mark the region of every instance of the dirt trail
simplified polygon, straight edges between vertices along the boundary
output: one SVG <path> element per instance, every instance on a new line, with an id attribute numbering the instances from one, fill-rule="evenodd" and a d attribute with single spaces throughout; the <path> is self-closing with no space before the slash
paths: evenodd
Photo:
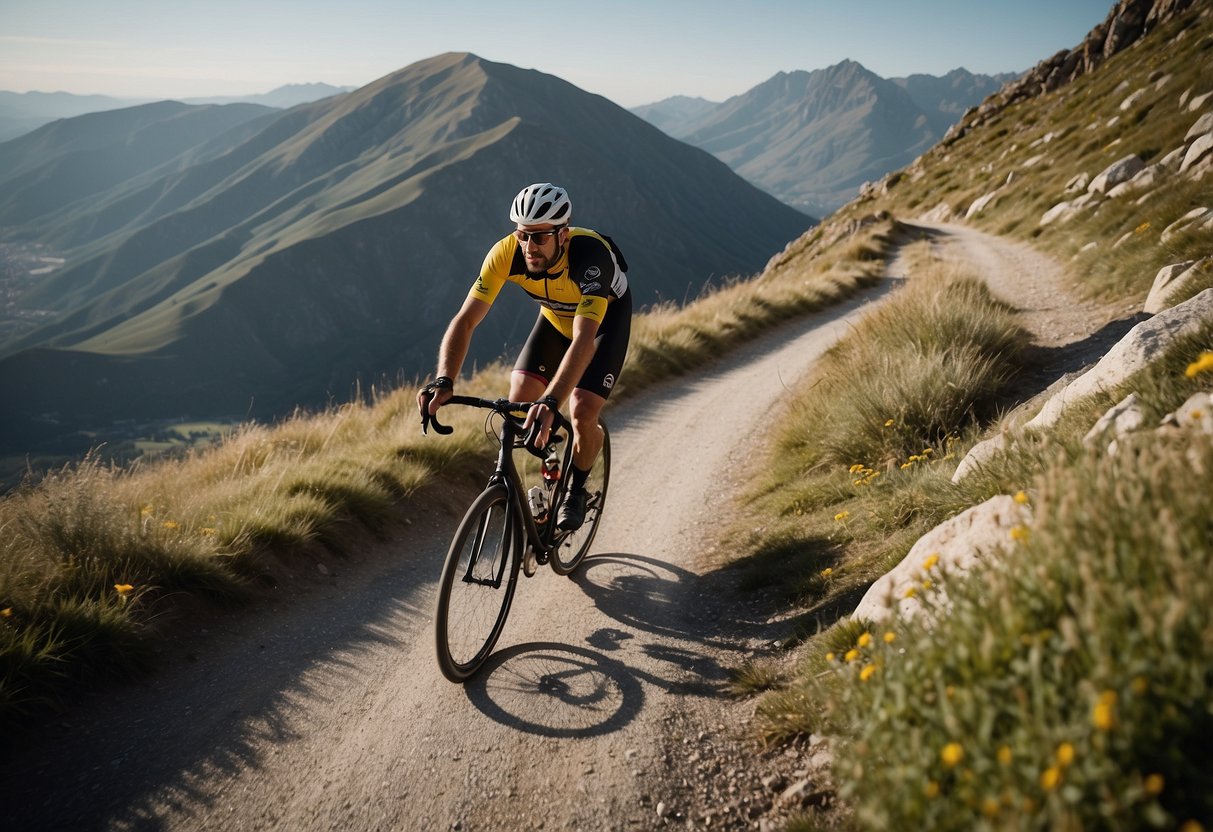
<path id="1" fill-rule="evenodd" d="M 505 633 L 487 667 L 464 687 L 443 681 L 433 658 L 431 618 L 433 587 L 457 513 L 451 510 L 416 517 L 409 533 L 346 565 L 300 600 L 238 614 L 169 658 L 168 668 L 141 684 L 109 690 L 69 712 L 36 741 L 0 761 L 0 804 L 14 829 L 461 829 L 646 829 L 689 812 L 697 820 L 717 801 L 734 800 L 728 826 L 755 828 L 772 795 L 753 794 L 758 773 L 739 774 L 751 752 L 742 723 L 753 707 L 725 697 L 726 670 L 769 641 L 773 632 L 701 565 L 731 491 L 783 394 L 895 279 L 857 300 L 780 328 L 692 378 L 673 381 L 608 410 L 614 456 L 610 500 L 592 557 L 571 581 L 545 570 L 521 584 Z M 1022 301 L 1028 280 L 1048 280 L 1024 269 L 1011 244 L 963 229 L 936 228 L 931 232 L 974 259 L 985 274 L 1006 279 L 1008 299 Z M 761 764 L 800 773 L 802 760 L 778 758 Z M 1103 324 L 1073 319 L 1074 332 Z"/>

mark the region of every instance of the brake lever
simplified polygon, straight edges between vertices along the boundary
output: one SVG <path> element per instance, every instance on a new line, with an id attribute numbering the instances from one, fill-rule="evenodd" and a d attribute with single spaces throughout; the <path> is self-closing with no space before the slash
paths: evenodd
<path id="1" fill-rule="evenodd" d="M 448 435 L 453 433 L 453 427 L 441 424 L 437 419 L 435 415 L 431 415 L 429 411 L 429 404 L 433 397 L 432 393 L 426 400 L 422 410 L 421 426 L 423 435 L 428 435 L 428 427 L 432 426 L 437 434 Z"/>

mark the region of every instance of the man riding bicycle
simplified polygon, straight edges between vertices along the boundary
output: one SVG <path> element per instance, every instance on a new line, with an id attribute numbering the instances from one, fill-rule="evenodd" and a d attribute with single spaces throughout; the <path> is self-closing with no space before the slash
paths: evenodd
<path id="1" fill-rule="evenodd" d="M 585 484 L 604 441 L 598 417 L 619 377 L 629 341 L 632 306 L 623 255 L 610 238 L 590 230 L 570 226 L 571 202 L 565 190 L 549 183 L 536 183 L 521 190 L 512 203 L 510 217 L 517 228 L 491 248 L 467 297 L 445 332 L 439 352 L 436 378 L 417 393 L 420 411 L 432 415 L 453 396 L 453 381 L 459 374 L 474 332 L 507 281 L 519 284 L 541 306 L 539 317 L 518 358 L 511 375 L 509 398 L 515 402 L 535 402 L 526 416 L 525 427 L 538 423 L 537 447 L 547 444 L 554 413 L 568 399 L 574 437 L 570 492 L 557 517 L 557 526 L 569 532 L 580 527 L 585 519 L 587 494 Z"/>

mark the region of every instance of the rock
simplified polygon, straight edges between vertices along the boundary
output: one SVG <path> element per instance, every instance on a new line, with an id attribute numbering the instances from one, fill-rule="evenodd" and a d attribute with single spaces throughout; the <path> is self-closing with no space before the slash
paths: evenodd
<path id="1" fill-rule="evenodd" d="M 1194 112 L 1204 108 L 1205 104 L 1213 97 L 1213 92 L 1209 92 L 1201 95 L 1196 96 L 1190 99 L 1187 108 L 1189 112 Z"/>
<path id="2" fill-rule="evenodd" d="M 658 801 L 655 811 L 659 818 L 666 818 L 669 814 L 669 808 L 664 801 Z"/>
<path id="3" fill-rule="evenodd" d="M 1055 222 L 1064 223 L 1075 216 L 1078 212 L 1073 203 L 1069 201 L 1064 201 L 1055 205 L 1044 213 L 1041 217 L 1039 223 L 1042 226 L 1046 226 Z"/>
<path id="4" fill-rule="evenodd" d="M 999 434 L 974 445 L 959 464 L 951 479 L 952 483 L 958 483 L 971 473 L 989 461 L 997 454 L 1007 448 L 1007 442 L 1005 434 Z"/>
<path id="5" fill-rule="evenodd" d="M 1067 183 L 1064 191 L 1065 193 L 1080 192 L 1086 191 L 1090 181 L 1090 176 L 1087 172 L 1082 172 L 1071 178 Z"/>
<path id="6" fill-rule="evenodd" d="M 1161 312 L 1135 326 L 1092 368 L 1049 399 L 1039 413 L 1024 426 L 1030 429 L 1043 429 L 1053 426 L 1069 406 L 1099 391 L 1113 388 L 1156 359 L 1174 340 L 1197 330 L 1207 322 L 1213 321 L 1213 288 L 1207 289 L 1184 303 Z"/>
<path id="7" fill-rule="evenodd" d="M 1152 79 L 1154 83 L 1154 90 L 1159 91 L 1168 84 L 1174 77 L 1170 74 L 1162 74 L 1156 79 Z"/>
<path id="8" fill-rule="evenodd" d="M 1160 235 L 1161 242 L 1168 243 L 1178 234 L 1191 230 L 1213 217 L 1213 210 L 1206 208 L 1195 208 L 1190 211 L 1166 227 Z"/>
<path id="9" fill-rule="evenodd" d="M 1192 126 L 1188 131 L 1184 138 L 1185 144 L 1200 136 L 1213 131 L 1213 112 L 1207 112 L 1200 117 Z"/>
<path id="10" fill-rule="evenodd" d="M 1087 188 L 1088 192 L 1105 193 L 1113 187 L 1132 178 L 1145 167 L 1144 162 L 1134 153 L 1115 162 L 1095 177 Z"/>
<path id="11" fill-rule="evenodd" d="M 1185 154 L 1187 149 L 1186 145 L 1175 149 L 1165 155 L 1159 164 L 1171 171 L 1177 172 Z"/>
<path id="12" fill-rule="evenodd" d="M 1120 103 L 1119 108 L 1122 111 L 1127 111 L 1140 102 L 1143 97 L 1149 92 L 1148 88 L 1142 88 L 1131 94 Z"/>
<path id="13" fill-rule="evenodd" d="M 1190 287 L 1206 268 L 1213 264 L 1213 258 L 1204 258 L 1199 261 L 1186 261 L 1163 267 L 1157 274 L 1142 311 L 1151 314 L 1155 314 L 1170 306 L 1169 299 L 1180 294 L 1185 287 Z"/>
<path id="14" fill-rule="evenodd" d="M 984 195 L 975 200 L 970 206 L 966 212 L 965 219 L 970 219 L 979 214 L 996 201 L 999 196 L 999 190 L 995 190 Z"/>
<path id="15" fill-rule="evenodd" d="M 801 804 L 810 793 L 812 784 L 808 779 L 801 779 L 786 788 L 779 797 L 777 802 L 781 804 L 786 804 L 790 803 Z"/>
<path id="16" fill-rule="evenodd" d="M 902 616 L 913 616 L 922 610 L 923 581 L 929 577 L 936 582 L 929 591 L 937 594 L 936 599 L 946 607 L 946 597 L 937 580 L 941 572 L 951 575 L 964 574 L 974 564 L 991 557 L 999 557 L 1013 544 L 1012 529 L 1030 524 L 1031 509 L 1008 495 L 999 495 L 969 509 L 937 526 L 918 540 L 900 563 L 871 586 L 852 614 L 852 620 L 880 621 L 889 617 L 896 608 Z"/>
<path id="17" fill-rule="evenodd" d="M 1112 439 L 1117 439 L 1140 428 L 1146 419 L 1136 393 L 1132 393 L 1104 414 L 1083 438 L 1084 445 L 1093 446 L 1105 440 L 1110 433 Z"/>
<path id="18" fill-rule="evenodd" d="M 1181 174 L 1198 164 L 1211 154 L 1213 154 L 1213 131 L 1199 137 L 1190 144 L 1185 154 L 1179 170 Z"/>
<path id="19" fill-rule="evenodd" d="M 1193 395 L 1173 413 L 1169 414 L 1163 418 L 1162 423 L 1165 426 L 1178 428 L 1182 430 L 1194 430 L 1209 435 L 1213 435 L 1213 393 L 1201 392 Z"/>
<path id="20" fill-rule="evenodd" d="M 1144 168 L 1130 180 L 1114 187 L 1106 193 L 1108 198 L 1118 198 L 1136 192 L 1152 188 L 1165 179 L 1167 174 L 1167 169 L 1161 164 L 1154 164 Z"/>
<path id="21" fill-rule="evenodd" d="M 940 223 L 950 221 L 953 217 L 951 208 L 946 201 L 941 203 L 926 213 L 920 216 L 921 220 L 927 222 L 936 222 Z"/>

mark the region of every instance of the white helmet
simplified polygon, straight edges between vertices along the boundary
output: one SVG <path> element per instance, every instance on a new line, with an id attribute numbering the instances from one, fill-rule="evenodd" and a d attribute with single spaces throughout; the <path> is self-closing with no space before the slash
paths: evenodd
<path id="1" fill-rule="evenodd" d="M 568 225 L 571 213 L 571 202 L 567 193 L 564 189 L 549 183 L 535 183 L 521 190 L 513 200 L 509 218 L 518 225 L 536 225 L 541 224 Z"/>

